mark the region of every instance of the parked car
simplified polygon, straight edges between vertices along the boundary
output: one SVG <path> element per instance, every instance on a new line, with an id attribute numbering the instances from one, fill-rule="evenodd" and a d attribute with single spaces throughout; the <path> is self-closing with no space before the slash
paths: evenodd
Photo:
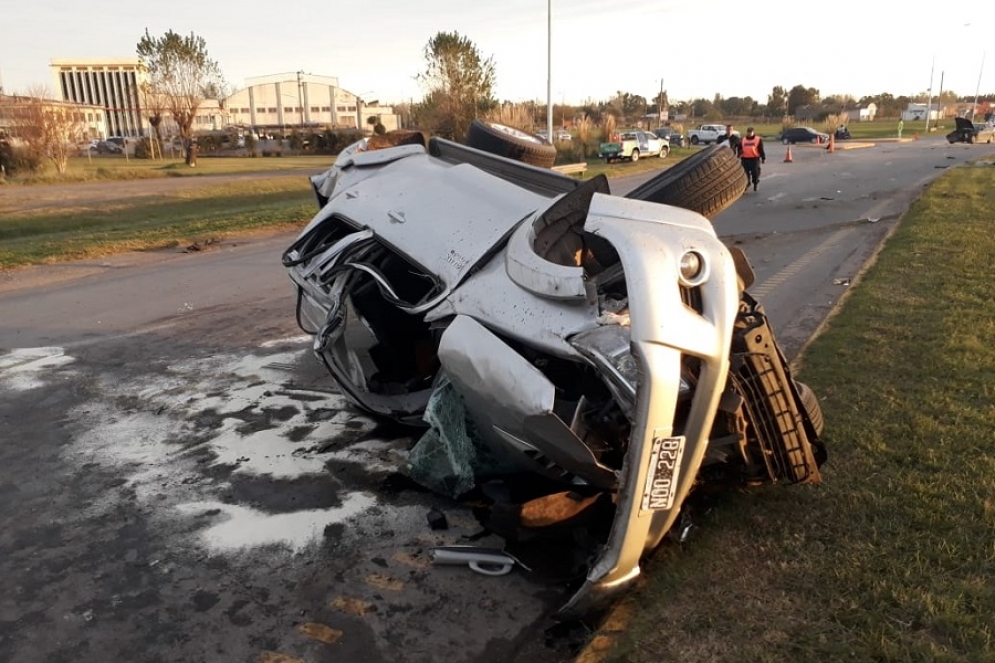
<path id="1" fill-rule="evenodd" d="M 722 145 L 705 148 L 623 196 L 611 195 L 605 175 L 583 181 L 506 157 L 520 147 L 520 138 L 509 134 L 505 149 L 495 143 L 501 135 L 469 134 L 465 145 L 413 131 L 362 139 L 341 152 L 330 169 L 310 178 L 319 211 L 282 255 L 282 261 L 293 284 L 296 322 L 313 337 L 312 350 L 348 399 L 364 412 L 421 429 L 402 467 L 417 482 L 450 498 L 475 493 L 475 514 L 487 530 L 502 535 L 523 564 L 529 547 L 565 546 L 556 566 L 559 577 L 578 581 L 558 617 L 590 614 L 639 576 L 641 558 L 669 535 L 681 541 L 690 528 L 692 490 L 768 482 L 818 483 L 824 457 L 822 412 L 813 391 L 793 378 L 761 305 L 746 292 L 756 278 L 742 250 L 722 243 L 709 219 L 742 196 L 746 176 L 736 156 Z"/>
<path id="2" fill-rule="evenodd" d="M 670 127 L 662 127 L 654 130 L 654 134 L 668 142 L 671 147 L 686 147 L 688 144 L 687 139 L 684 135 Z"/>
<path id="3" fill-rule="evenodd" d="M 810 127 L 793 127 L 783 131 L 780 138 L 783 144 L 808 143 L 827 143 L 829 139 L 829 135 L 815 130 Z"/>
<path id="4" fill-rule="evenodd" d="M 670 143 L 651 132 L 636 130 L 625 131 L 618 135 L 616 140 L 612 140 L 601 143 L 599 147 L 599 156 L 605 159 L 607 163 L 623 159 L 627 159 L 636 162 L 642 157 L 657 156 L 664 159 L 669 155 Z"/>
<path id="5" fill-rule="evenodd" d="M 966 118 L 960 117 L 955 117 L 956 128 L 953 132 L 948 133 L 946 137 L 949 143 L 962 142 L 973 143 L 980 142 L 991 143 L 995 137 L 995 125 L 988 123 L 975 123 Z"/>
<path id="6" fill-rule="evenodd" d="M 555 141 L 571 141 L 572 137 L 570 133 L 564 130 L 554 130 Z M 549 134 L 547 130 L 539 130 L 535 134 L 547 141 L 549 140 Z"/>
<path id="7" fill-rule="evenodd" d="M 96 146 L 96 151 L 100 154 L 119 154 L 123 153 L 124 148 L 117 143 L 110 140 L 103 141 L 99 141 Z"/>

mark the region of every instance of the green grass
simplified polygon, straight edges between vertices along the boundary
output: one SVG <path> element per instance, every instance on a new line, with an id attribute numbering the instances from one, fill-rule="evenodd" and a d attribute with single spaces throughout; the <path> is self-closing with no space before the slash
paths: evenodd
<path id="1" fill-rule="evenodd" d="M 801 376 L 822 398 L 830 456 L 821 486 L 793 486 L 746 490 L 728 496 L 698 523 L 703 528 L 684 546 L 663 546 L 649 563 L 641 587 L 624 601 L 635 616 L 608 659 L 614 661 L 995 661 L 995 328 L 992 269 L 995 264 L 995 170 L 988 164 L 959 168 L 944 175 L 913 205 L 875 264 L 853 288 L 838 315 L 806 351 Z"/>
<path id="2" fill-rule="evenodd" d="M 253 230 L 299 227 L 316 213 L 315 201 L 306 178 L 280 178 L 268 180 L 264 179 L 180 192 L 151 199 L 113 200 L 71 208 L 47 209 L 42 212 L 4 214 L 0 220 L 0 269 L 77 259 L 135 250 L 147 250 L 224 237 Z"/>
<path id="3" fill-rule="evenodd" d="M 187 167 L 182 159 L 159 159 L 155 160 L 128 158 L 118 155 L 88 157 L 74 157 L 70 159 L 67 172 L 60 176 L 47 162 L 44 172 L 10 178 L 9 183 L 30 185 L 101 180 L 126 180 L 171 177 L 264 172 L 290 170 L 311 170 L 318 171 L 326 169 L 334 163 L 335 155 L 286 156 L 280 157 L 198 157 L 195 167 Z"/>

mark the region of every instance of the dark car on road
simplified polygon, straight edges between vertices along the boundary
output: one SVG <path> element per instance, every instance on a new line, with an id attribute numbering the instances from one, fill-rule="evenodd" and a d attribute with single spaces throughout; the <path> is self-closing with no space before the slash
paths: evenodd
<path id="1" fill-rule="evenodd" d="M 808 143 L 827 143 L 829 139 L 829 135 L 815 130 L 810 127 L 793 127 L 783 131 L 780 137 L 783 144 Z"/>
<path id="2" fill-rule="evenodd" d="M 687 139 L 684 135 L 670 127 L 662 127 L 654 130 L 654 134 L 663 139 L 668 141 L 672 147 L 683 147 L 687 146 Z"/>
<path id="3" fill-rule="evenodd" d="M 102 141 L 98 142 L 95 148 L 99 154 L 119 154 L 123 153 L 123 147 L 115 142 L 114 142 L 107 140 L 109 141 Z"/>
<path id="4" fill-rule="evenodd" d="M 982 142 L 991 143 L 995 137 L 995 126 L 988 123 L 975 123 L 966 118 L 960 117 L 955 117 L 956 128 L 953 132 L 948 133 L 946 137 L 949 143 L 963 142 L 970 143 Z"/>

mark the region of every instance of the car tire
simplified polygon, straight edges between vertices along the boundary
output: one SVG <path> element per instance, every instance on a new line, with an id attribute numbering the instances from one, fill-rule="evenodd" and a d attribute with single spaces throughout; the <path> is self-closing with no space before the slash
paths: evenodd
<path id="1" fill-rule="evenodd" d="M 824 430 L 824 418 L 819 401 L 814 392 L 807 384 L 795 380 L 795 384 L 802 404 L 817 436 L 821 436 Z"/>
<path id="2" fill-rule="evenodd" d="M 671 205 L 691 210 L 711 219 L 736 201 L 744 192 L 748 177 L 735 153 L 720 144 L 702 150 L 681 161 L 635 189 L 624 197 L 628 198 Z"/>
<path id="3" fill-rule="evenodd" d="M 660 157 L 658 158 L 665 158 L 670 155 L 669 154 L 670 149 L 669 146 L 662 146 L 658 156 Z"/>
<path id="4" fill-rule="evenodd" d="M 638 149 L 633 149 L 633 150 L 630 156 L 630 160 L 633 162 L 637 162 L 638 161 L 640 157 L 640 153 Z"/>
<path id="5" fill-rule="evenodd" d="M 473 148 L 542 168 L 552 168 L 557 154 L 556 147 L 537 136 L 508 126 L 475 119 L 470 125 L 466 138 L 466 144 Z"/>
<path id="6" fill-rule="evenodd" d="M 782 144 L 787 145 L 790 143 L 789 139 L 785 138 L 782 138 Z"/>
<path id="7" fill-rule="evenodd" d="M 699 140 L 697 136 L 692 136 L 690 139 L 690 143 L 693 145 L 697 145 L 699 142 Z"/>

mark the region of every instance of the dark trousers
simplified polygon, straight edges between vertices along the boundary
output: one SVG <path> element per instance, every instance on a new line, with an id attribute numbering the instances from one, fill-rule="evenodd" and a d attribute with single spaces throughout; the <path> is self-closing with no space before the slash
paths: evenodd
<path id="1" fill-rule="evenodd" d="M 742 158 L 741 161 L 749 181 L 755 184 L 759 182 L 761 170 L 760 162 L 760 158 Z"/>

